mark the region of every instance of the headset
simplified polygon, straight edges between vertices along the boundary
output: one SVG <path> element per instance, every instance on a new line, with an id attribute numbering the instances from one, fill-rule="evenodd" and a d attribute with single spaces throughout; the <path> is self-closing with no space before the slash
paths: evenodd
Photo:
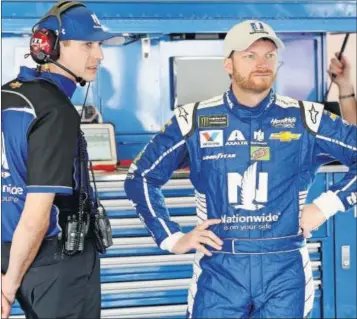
<path id="1" fill-rule="evenodd" d="M 62 29 L 62 22 L 61 15 L 68 10 L 72 8 L 81 6 L 86 7 L 84 4 L 76 1 L 60 1 L 58 4 L 54 5 L 46 15 L 40 19 L 40 21 L 35 24 L 32 29 L 32 35 L 30 41 L 30 54 L 32 58 L 37 64 L 42 65 L 50 62 L 54 64 L 63 69 L 70 74 L 75 77 L 76 82 L 78 82 L 83 87 L 86 83 L 82 78 L 77 76 L 71 71 L 67 68 L 57 62 L 60 56 L 59 34 Z M 36 27 L 50 16 L 54 16 L 58 22 L 58 32 L 44 28 L 36 29 Z"/>

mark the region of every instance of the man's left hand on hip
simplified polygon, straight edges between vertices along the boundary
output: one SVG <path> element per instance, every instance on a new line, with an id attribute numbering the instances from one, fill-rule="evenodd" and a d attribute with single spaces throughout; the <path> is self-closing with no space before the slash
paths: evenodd
<path id="1" fill-rule="evenodd" d="M 310 205 L 305 205 L 301 213 L 300 222 L 300 226 L 303 232 L 305 238 L 310 238 L 312 237 L 311 233 L 313 230 L 317 230 L 326 220 L 326 218 L 322 211 L 314 204 L 308 204 Z"/>

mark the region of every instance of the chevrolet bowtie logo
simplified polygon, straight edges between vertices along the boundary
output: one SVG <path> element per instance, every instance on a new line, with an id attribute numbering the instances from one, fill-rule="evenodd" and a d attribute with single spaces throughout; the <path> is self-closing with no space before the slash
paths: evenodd
<path id="1" fill-rule="evenodd" d="M 270 135 L 270 139 L 275 140 L 279 140 L 283 142 L 289 142 L 292 140 L 297 140 L 300 138 L 301 134 L 295 134 L 288 131 L 284 131 L 286 132 L 273 133 Z"/>

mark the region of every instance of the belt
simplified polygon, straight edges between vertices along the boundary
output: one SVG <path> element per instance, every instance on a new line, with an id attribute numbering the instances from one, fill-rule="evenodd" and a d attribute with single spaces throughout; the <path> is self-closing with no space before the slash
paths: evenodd
<path id="1" fill-rule="evenodd" d="M 280 253 L 292 251 L 297 250 L 305 246 L 306 242 L 302 234 L 300 235 L 294 235 L 282 237 L 272 238 L 233 238 L 223 239 L 222 250 L 217 251 L 216 249 L 207 245 L 206 246 L 207 249 L 214 253 L 239 254 L 259 254 Z"/>

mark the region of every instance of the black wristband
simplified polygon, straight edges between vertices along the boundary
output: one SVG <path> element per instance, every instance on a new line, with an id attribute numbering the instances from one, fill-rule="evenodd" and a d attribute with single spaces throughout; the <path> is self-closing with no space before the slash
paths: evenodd
<path id="1" fill-rule="evenodd" d="M 355 97 L 355 95 L 353 92 L 352 94 L 346 95 L 341 95 L 340 94 L 339 99 L 345 99 Z"/>

